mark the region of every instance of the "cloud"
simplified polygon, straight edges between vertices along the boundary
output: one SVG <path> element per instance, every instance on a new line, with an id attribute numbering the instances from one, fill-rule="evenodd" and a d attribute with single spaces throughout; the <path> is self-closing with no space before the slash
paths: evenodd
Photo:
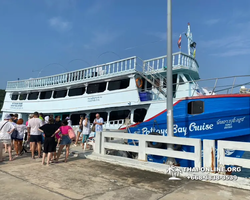
<path id="1" fill-rule="evenodd" d="M 104 7 L 103 3 L 100 2 L 102 1 L 98 1 L 96 2 L 85 11 L 85 14 L 86 16 L 98 14 L 101 9 L 102 11 L 103 5 Z"/>
<path id="2" fill-rule="evenodd" d="M 86 9 L 84 12 L 85 17 L 89 17 L 91 16 L 100 14 L 103 10 L 104 11 L 108 12 L 108 9 L 112 4 L 114 0 L 104 0 L 106 1 L 98 0 L 92 0 L 92 5 L 87 8 Z"/>
<path id="3" fill-rule="evenodd" d="M 150 32 L 147 34 L 155 37 L 156 37 L 161 41 L 166 41 L 167 39 L 167 30 L 164 32 L 159 32 L 161 31 L 157 32 Z M 181 33 L 177 34 L 179 33 L 172 33 L 172 39 L 174 40 L 178 38 L 179 38 L 180 34 Z"/>
<path id="4" fill-rule="evenodd" d="M 99 46 L 102 46 L 107 45 L 111 43 L 117 39 L 121 34 L 120 32 L 114 32 L 114 30 L 111 31 L 107 30 L 103 31 L 103 30 L 101 31 L 97 31 L 93 32 L 93 34 L 91 40 L 89 44 L 85 44 L 84 47 L 84 48 L 89 49 L 94 49 Z"/>
<path id="5" fill-rule="evenodd" d="M 161 40 L 167 40 L 167 32 L 152 32 L 148 33 L 148 34 L 156 37 Z"/>
<path id="6" fill-rule="evenodd" d="M 226 51 L 226 52 L 217 53 L 213 54 L 209 54 L 213 56 L 224 57 L 234 56 L 245 55 L 250 55 L 250 48 L 246 49 L 238 49 L 234 50 L 234 49 Z"/>
<path id="7" fill-rule="evenodd" d="M 242 35 L 238 35 L 240 36 L 230 36 L 219 39 L 207 41 L 204 41 L 200 42 L 200 46 L 203 48 L 211 49 L 212 47 L 214 52 L 219 51 L 221 52 L 210 54 L 210 55 L 223 57 L 230 56 L 245 55 L 250 54 L 250 43 L 250 39 Z M 249 48 L 245 48 L 248 47 L 249 47 Z"/>
<path id="8" fill-rule="evenodd" d="M 249 55 L 250 53 L 250 40 L 249 36 L 250 28 L 250 22 L 246 21 L 248 22 L 243 22 L 235 24 L 234 30 L 232 30 L 225 35 L 217 38 L 218 39 L 206 40 L 200 41 L 200 44 L 201 48 L 206 49 L 211 52 L 212 51 L 213 53 L 209 55 L 225 57 L 228 56 Z"/>
<path id="9" fill-rule="evenodd" d="M 59 17 L 54 17 L 50 19 L 49 20 L 49 25 L 56 30 L 61 32 L 62 31 L 69 31 L 71 28 L 71 23 L 67 21 L 63 20 Z"/>
<path id="10" fill-rule="evenodd" d="M 222 20 L 218 19 L 210 19 L 204 22 L 207 26 L 208 25 L 211 26 L 216 24 L 220 22 Z"/>

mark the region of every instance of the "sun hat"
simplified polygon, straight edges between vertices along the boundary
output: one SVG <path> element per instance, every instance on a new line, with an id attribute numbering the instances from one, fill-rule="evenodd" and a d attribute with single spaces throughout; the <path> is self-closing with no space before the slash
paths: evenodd
<path id="1" fill-rule="evenodd" d="M 5 114 L 4 119 L 8 120 L 12 118 L 11 117 L 9 114 Z"/>

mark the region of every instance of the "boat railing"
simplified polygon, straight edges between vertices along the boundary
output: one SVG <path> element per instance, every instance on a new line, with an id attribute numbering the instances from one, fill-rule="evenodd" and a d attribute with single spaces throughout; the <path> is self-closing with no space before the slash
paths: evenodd
<path id="1" fill-rule="evenodd" d="M 195 71 L 199 72 L 198 71 L 199 66 L 197 62 L 193 57 L 181 52 L 177 52 L 172 55 L 172 63 L 173 69 L 179 68 L 182 67 Z M 153 70 L 153 71 L 166 70 L 167 66 L 167 56 L 162 56 L 156 58 L 145 60 L 143 64 L 143 72 L 145 72 L 147 73 Z"/>
<path id="2" fill-rule="evenodd" d="M 83 83 L 87 82 L 91 80 L 96 80 L 105 77 L 109 77 L 114 75 L 117 74 L 127 73 L 131 71 L 135 71 L 136 61 L 136 57 L 134 56 L 135 57 L 130 57 L 128 58 L 115 61 L 79 70 L 69 72 L 56 75 L 38 78 L 33 78 L 25 80 L 13 81 L 9 81 L 7 84 L 6 90 L 14 90 L 35 89 L 47 87 L 52 87 L 70 85 L 73 83 Z"/>
<path id="3" fill-rule="evenodd" d="M 241 75 L 237 76 L 231 76 L 218 78 L 206 79 L 202 79 L 194 81 L 189 81 L 178 83 L 172 85 L 176 85 L 174 93 L 178 93 L 177 98 L 174 99 L 180 99 L 184 97 L 189 97 L 205 95 L 232 94 L 246 93 L 250 93 L 250 75 Z M 152 98 L 149 98 L 148 101 L 155 100 L 162 100 L 159 97 L 153 98 L 153 96 L 157 95 L 159 96 L 160 95 L 156 93 L 150 88 L 146 88 L 148 89 L 142 89 L 141 92 L 147 92 L 151 94 Z M 191 84 L 191 87 L 179 87 L 184 84 Z M 159 87 L 166 92 L 167 88 L 160 85 Z"/>
<path id="4" fill-rule="evenodd" d="M 167 56 L 159 57 L 144 61 L 138 57 L 134 56 L 128 58 L 115 61 L 82 69 L 60 74 L 38 78 L 32 78 L 24 80 L 12 81 L 8 81 L 7 84 L 6 90 L 13 91 L 30 90 L 42 88 L 55 87 L 59 87 L 64 86 L 71 85 L 75 83 L 85 83 L 91 81 L 113 76 L 137 71 L 137 72 L 145 74 L 155 74 L 160 72 L 160 70 L 164 70 L 166 66 L 166 62 Z M 173 53 L 173 70 L 181 67 L 193 70 L 198 72 L 198 64 L 196 60 L 190 56 L 181 52 Z"/>
<path id="5" fill-rule="evenodd" d="M 202 79 L 194 81 L 189 81 L 178 83 L 172 84 L 177 86 L 176 87 L 176 91 L 174 92 L 181 92 L 193 90 L 197 90 L 197 89 L 203 92 L 202 89 L 204 89 L 208 91 L 210 95 L 219 94 L 232 94 L 239 93 L 240 91 L 240 87 L 245 86 L 250 86 L 250 75 L 241 75 L 237 76 L 232 76 L 216 78 L 206 79 Z M 177 88 L 181 84 L 187 84 L 185 83 L 189 83 L 193 84 L 193 87 L 188 89 L 183 89 L 181 90 Z M 194 97 L 194 94 L 190 95 Z M 208 95 L 208 93 L 205 94 Z"/>
<path id="6" fill-rule="evenodd" d="M 250 85 L 250 75 L 240 75 L 236 76 L 230 76 L 217 78 L 209 79 L 202 79 L 195 81 L 197 85 L 201 88 L 207 88 L 208 91 L 210 91 L 210 95 L 217 94 L 230 94 L 239 93 L 240 91 L 240 87 L 248 85 Z M 188 81 L 191 82 L 193 81 Z"/>
<path id="7" fill-rule="evenodd" d="M 112 126 L 123 125 L 125 121 L 124 119 L 120 119 L 116 120 L 110 120 L 109 122 L 109 126 Z"/>

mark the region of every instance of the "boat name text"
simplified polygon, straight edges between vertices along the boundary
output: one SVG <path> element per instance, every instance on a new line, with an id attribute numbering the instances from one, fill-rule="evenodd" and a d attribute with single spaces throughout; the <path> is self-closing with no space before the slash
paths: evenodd
<path id="1" fill-rule="evenodd" d="M 193 122 L 188 126 L 190 127 L 180 127 L 176 124 L 174 124 L 173 130 L 174 134 L 180 133 L 184 133 L 184 137 L 185 135 L 186 137 L 188 129 L 190 132 L 197 131 L 205 131 L 212 130 L 214 125 L 212 124 L 208 124 L 204 123 L 201 125 L 199 125 L 194 122 Z M 149 129 L 146 127 L 142 128 L 142 134 L 148 134 L 152 132 L 156 132 L 161 134 L 163 135 L 167 134 L 167 129 L 156 129 L 152 127 Z"/>
<path id="2" fill-rule="evenodd" d="M 219 119 L 218 121 L 217 119 L 217 125 L 225 125 L 224 129 L 228 129 L 233 128 L 233 124 L 236 123 L 240 124 L 241 123 L 245 120 L 245 117 L 241 117 L 241 118 L 234 117 L 233 119 L 223 120 Z"/>
<path id="3" fill-rule="evenodd" d="M 88 102 L 101 101 L 99 100 L 103 97 L 101 96 L 95 96 L 97 97 L 92 97 L 88 98 Z"/>
<path id="4" fill-rule="evenodd" d="M 10 107 L 10 108 L 15 109 L 22 109 L 23 107 L 23 103 L 12 103 Z"/>

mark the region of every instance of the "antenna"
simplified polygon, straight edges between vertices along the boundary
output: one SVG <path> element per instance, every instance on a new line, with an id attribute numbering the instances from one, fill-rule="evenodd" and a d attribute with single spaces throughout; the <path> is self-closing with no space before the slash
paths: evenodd
<path id="1" fill-rule="evenodd" d="M 186 35 L 188 40 L 188 53 L 189 57 L 191 54 L 191 50 L 190 45 L 192 41 L 192 34 L 190 28 L 190 23 L 188 23 L 188 27 Z"/>
<path id="2" fill-rule="evenodd" d="M 193 42 L 192 34 L 191 31 L 190 27 L 190 23 L 188 23 L 188 27 L 186 35 L 188 40 L 188 55 L 191 56 L 191 52 L 192 54 L 192 56 L 195 57 L 196 42 Z M 192 48 L 192 52 L 191 51 Z"/>

